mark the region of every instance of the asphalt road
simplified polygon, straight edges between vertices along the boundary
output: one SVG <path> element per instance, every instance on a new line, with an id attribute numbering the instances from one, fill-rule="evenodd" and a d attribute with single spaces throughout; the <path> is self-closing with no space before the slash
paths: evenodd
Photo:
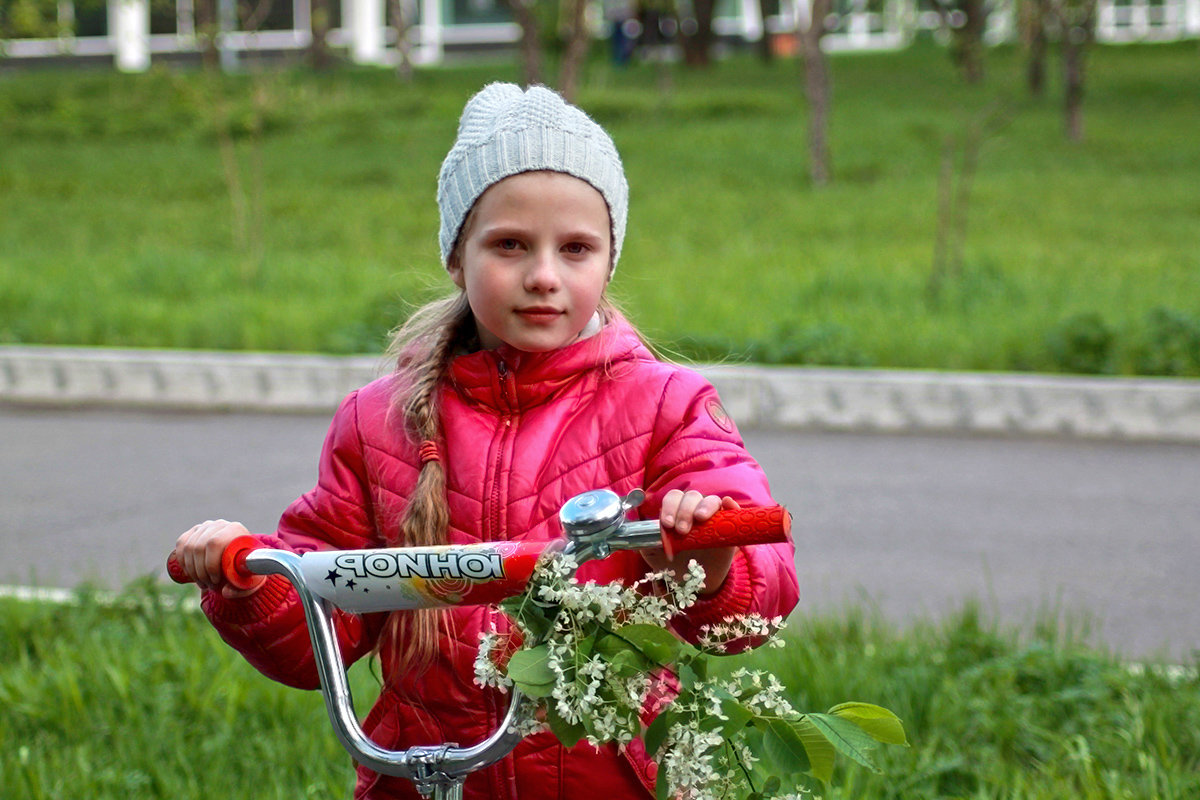
<path id="1" fill-rule="evenodd" d="M 974 599 L 1005 623 L 1028 627 L 1044 612 L 1091 625 L 1093 641 L 1133 658 L 1185 659 L 1200 646 L 1200 446 L 1062 440 L 844 434 L 745 430 L 746 442 L 772 478 L 776 497 L 794 512 L 802 611 L 832 610 L 865 602 L 898 622 L 943 615 Z M 312 484 L 327 417 L 0 409 L 0 584 L 72 587 L 86 580 L 112 589 L 147 572 L 158 575 L 176 535 L 197 521 L 217 517 L 241 520 L 254 530 L 271 530 L 281 508 Z"/>

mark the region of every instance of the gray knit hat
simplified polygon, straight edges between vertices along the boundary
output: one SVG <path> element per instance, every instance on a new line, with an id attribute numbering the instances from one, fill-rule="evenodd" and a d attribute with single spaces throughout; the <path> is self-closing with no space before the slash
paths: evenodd
<path id="1" fill-rule="evenodd" d="M 482 193 L 494 183 L 517 173 L 541 170 L 564 172 L 588 182 L 602 194 L 609 209 L 613 245 L 612 262 L 614 271 L 625 234 L 628 203 L 628 187 L 618 153 L 609 135 L 580 109 L 566 103 L 556 92 L 537 85 L 525 91 L 515 84 L 495 83 L 486 86 L 466 104 L 459 125 L 456 141 L 441 166 L 437 195 L 441 218 L 440 247 L 443 264 L 447 262 L 467 213 Z"/>

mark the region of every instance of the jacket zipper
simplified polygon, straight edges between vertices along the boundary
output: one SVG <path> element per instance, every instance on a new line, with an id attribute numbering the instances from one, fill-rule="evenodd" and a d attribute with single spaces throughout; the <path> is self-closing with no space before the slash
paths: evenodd
<path id="1" fill-rule="evenodd" d="M 502 504 L 503 500 L 500 477 L 513 421 L 515 402 L 514 379 L 507 364 L 502 358 L 497 358 L 497 367 L 501 397 L 503 404 L 502 425 L 496 450 L 496 457 L 492 467 L 490 500 L 491 506 L 487 528 L 484 532 L 484 540 L 489 541 L 504 539 L 502 528 Z M 513 780 L 512 768 L 512 755 L 510 754 L 497 764 L 499 783 L 497 795 L 510 794 Z M 493 719 L 493 729 L 502 724 L 507 708 L 504 704 L 496 703 L 493 696 L 490 702 Z M 508 624 L 493 626 L 508 629 Z M 503 616 L 495 612 L 488 612 L 496 615 L 492 618 Z M 495 621 L 507 623 L 507 619 Z M 513 795 L 510 800 L 519 800 Z"/>
<path id="2" fill-rule="evenodd" d="M 500 477 L 514 416 L 513 409 L 515 405 L 514 377 L 503 359 L 498 359 L 497 365 L 500 387 L 500 395 L 505 408 L 501 418 L 503 427 L 499 432 L 499 440 L 496 450 L 496 455 L 491 472 L 490 512 L 487 527 L 483 533 L 485 542 L 505 539 L 502 529 L 502 493 Z"/>

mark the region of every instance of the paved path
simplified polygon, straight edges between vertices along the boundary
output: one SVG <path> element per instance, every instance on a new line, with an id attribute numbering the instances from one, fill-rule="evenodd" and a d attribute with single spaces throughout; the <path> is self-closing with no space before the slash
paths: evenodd
<path id="1" fill-rule="evenodd" d="M 747 443 L 773 478 L 776 497 L 794 510 L 803 609 L 827 609 L 867 600 L 896 620 L 943 614 L 973 596 L 1008 622 L 1026 625 L 1047 607 L 1068 616 L 1092 613 L 1098 639 L 1132 657 L 1184 658 L 1200 646 L 1200 451 L 1196 445 L 937 435 L 912 436 L 748 430 Z M 161 574 L 161 563 L 176 534 L 197 521 L 216 516 L 242 520 L 255 529 L 270 529 L 283 505 L 310 486 L 328 415 L 200 414 L 0 408 L 0 583 L 71 587 L 86 579 L 112 588 L 142 573 Z"/>

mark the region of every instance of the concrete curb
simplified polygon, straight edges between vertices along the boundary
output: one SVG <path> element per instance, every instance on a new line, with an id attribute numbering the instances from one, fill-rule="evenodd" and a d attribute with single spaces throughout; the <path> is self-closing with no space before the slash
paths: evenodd
<path id="1" fill-rule="evenodd" d="M 1017 374 L 734 366 L 702 368 L 718 389 L 729 412 L 743 427 L 895 432 L 900 433 L 941 432 L 1002 435 L 1051 435 L 1086 438 L 1200 442 L 1200 380 L 1069 377 Z M 61 407 L 99 406 L 166 409 L 329 413 L 346 393 L 383 373 L 388 367 L 378 357 L 9 346 L 0 346 L 0 403 Z"/>

